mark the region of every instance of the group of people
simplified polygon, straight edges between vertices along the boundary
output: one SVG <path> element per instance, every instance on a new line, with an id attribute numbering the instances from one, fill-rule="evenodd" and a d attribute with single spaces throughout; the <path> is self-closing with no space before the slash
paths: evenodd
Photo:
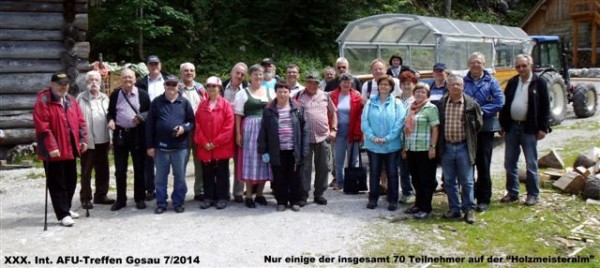
<path id="1" fill-rule="evenodd" d="M 34 110 L 38 156 L 43 160 L 55 215 L 63 226 L 72 226 L 77 215 L 71 209 L 77 178 L 75 157 L 81 157 L 81 183 L 80 200 L 83 209 L 91 209 L 96 204 L 110 204 L 113 212 L 127 206 L 127 168 L 130 154 L 133 164 L 135 205 L 137 209 L 146 209 L 145 201 L 156 199 L 155 214 L 167 211 L 169 198 L 176 213 L 184 213 L 187 188 L 185 177 L 187 164 L 191 153 L 194 167 L 194 200 L 200 201 L 200 209 L 225 209 L 231 199 L 250 208 L 269 205 L 263 191 L 268 181 L 275 197 L 277 211 L 291 210 L 298 211 L 307 204 L 314 170 L 313 202 L 325 206 L 329 172 L 334 173 L 333 190 L 344 190 L 344 166 L 358 166 L 361 145 L 366 149 L 369 160 L 369 191 L 367 209 L 376 209 L 381 194 L 387 194 L 388 210 L 396 211 L 399 204 L 414 199 L 414 205 L 404 211 L 417 219 L 429 218 L 432 210 L 432 198 L 437 186 L 435 168 L 441 163 L 449 210 L 442 216 L 449 219 L 462 218 L 474 224 L 474 210 L 487 211 L 491 197 L 490 166 L 494 131 L 506 138 L 507 195 L 500 202 L 513 202 L 519 199 L 516 162 L 523 147 L 527 164 L 527 206 L 538 203 L 536 142 L 548 132 L 548 98 L 546 86 L 532 71 L 532 61 L 529 55 L 518 55 L 514 65 L 519 74 L 510 80 L 503 94 L 499 84 L 486 70 L 484 54 L 476 52 L 469 57 L 469 73 L 464 77 L 451 74 L 443 63 L 435 64 L 433 70 L 434 81 L 430 84 L 418 82 L 419 74 L 402 64 L 402 57 L 395 55 L 389 61 L 389 69 L 383 60 L 375 59 L 371 64 L 373 79 L 363 84 L 349 73 L 349 62 L 343 57 L 337 59 L 334 67 L 325 67 L 323 81 L 316 72 L 305 75 L 304 85 L 299 84 L 300 70 L 294 63 L 286 66 L 284 79 L 277 77 L 274 61 L 268 58 L 250 67 L 241 62 L 234 65 L 227 81 L 211 75 L 203 85 L 195 81 L 195 66 L 191 63 L 180 64 L 180 77 L 162 72 L 161 60 L 154 54 L 147 59 L 149 74 L 137 80 L 134 71 L 125 68 L 121 73 L 121 86 L 107 95 L 101 91 L 101 74 L 93 70 L 86 74 L 87 89 L 75 98 L 67 94 L 70 80 L 65 72 L 52 75 L 50 87 L 39 92 Z M 117 200 L 108 197 L 109 173 L 108 152 L 112 148 L 114 154 Z M 172 170 L 174 180 L 171 194 L 167 193 L 168 177 Z M 91 188 L 91 170 L 95 171 L 95 193 Z M 233 171 L 229 167 L 232 158 L 234 165 Z"/>

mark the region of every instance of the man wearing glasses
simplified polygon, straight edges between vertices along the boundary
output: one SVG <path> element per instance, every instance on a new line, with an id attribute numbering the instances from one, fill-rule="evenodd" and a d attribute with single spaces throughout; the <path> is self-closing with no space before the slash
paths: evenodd
<path id="1" fill-rule="evenodd" d="M 515 68 L 519 74 L 509 80 L 505 90 L 506 104 L 500 112 L 501 135 L 505 137 L 505 159 L 504 163 L 507 181 L 506 186 L 507 194 L 501 199 L 501 203 L 511 203 L 519 200 L 518 160 L 522 148 L 526 162 L 526 185 L 527 197 L 524 205 L 533 206 L 539 202 L 539 196 L 537 156 L 537 141 L 542 140 L 549 131 L 549 99 L 547 85 L 540 77 L 532 73 L 532 57 L 527 54 L 520 54 L 515 59 Z"/>
<path id="2" fill-rule="evenodd" d="M 469 72 L 464 78 L 464 92 L 477 101 L 483 113 L 483 124 L 477 138 L 477 149 L 475 164 L 477 171 L 477 178 L 475 184 L 474 193 L 477 200 L 477 205 L 476 210 L 480 212 L 487 211 L 489 206 L 492 193 L 491 166 L 494 133 L 500 131 L 500 127 L 497 115 L 504 104 L 504 96 L 501 89 L 500 84 L 485 68 L 485 56 L 480 52 L 473 52 L 468 59 Z"/>
<path id="3" fill-rule="evenodd" d="M 347 59 L 343 57 L 339 57 L 336 61 L 335 67 L 337 75 L 337 77 L 326 85 L 324 90 L 325 92 L 329 92 L 335 90 L 339 85 L 339 79 L 340 75 L 347 73 L 350 73 L 349 68 L 349 63 Z M 362 88 L 362 83 L 357 78 L 353 77 L 352 84 L 352 88 L 353 88 L 360 91 Z"/>

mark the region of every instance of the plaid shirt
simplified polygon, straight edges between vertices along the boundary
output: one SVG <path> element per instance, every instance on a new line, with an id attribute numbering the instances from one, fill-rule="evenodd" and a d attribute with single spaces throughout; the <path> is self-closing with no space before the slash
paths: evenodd
<path id="1" fill-rule="evenodd" d="M 409 136 L 405 136 L 405 147 L 404 147 L 406 151 L 428 151 L 430 146 L 431 132 L 431 127 L 432 127 L 440 124 L 439 117 L 437 107 L 430 102 L 426 103 L 415 116 L 415 127 L 413 132 Z"/>
<path id="2" fill-rule="evenodd" d="M 447 104 L 445 110 L 445 115 L 446 117 L 444 129 L 445 137 L 444 137 L 447 142 L 454 143 L 461 142 L 465 140 L 466 136 L 464 128 L 464 98 L 461 94 L 461 98 L 457 101 L 453 102 L 451 98 L 448 98 Z"/>

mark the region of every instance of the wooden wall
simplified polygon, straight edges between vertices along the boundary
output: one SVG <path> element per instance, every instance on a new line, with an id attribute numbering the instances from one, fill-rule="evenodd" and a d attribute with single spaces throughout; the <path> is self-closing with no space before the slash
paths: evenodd
<path id="1" fill-rule="evenodd" d="M 526 23 L 522 25 L 522 29 L 529 35 L 556 35 L 560 37 L 566 42 L 567 48 L 573 48 L 573 21 L 569 11 L 569 0 L 546 0 Z M 578 33 L 579 61 L 579 65 L 573 67 L 591 67 L 590 58 L 591 60 L 590 49 L 592 46 L 591 36 L 592 36 L 592 23 L 583 23 L 579 25 Z"/>
<path id="2" fill-rule="evenodd" d="M 5 150 L 11 145 L 34 142 L 32 111 L 36 93 L 49 86 L 52 73 L 59 71 L 66 71 L 74 81 L 71 87 L 71 93 L 75 94 L 79 91 L 76 80 L 81 83 L 83 76 L 78 74 L 89 69 L 89 56 L 90 46 L 89 42 L 85 42 L 88 28 L 87 0 L 16 0 L 12 1 L 0 0 L 0 128 L 6 132 L 7 139 L 0 143 L 0 150 Z"/>
<path id="3" fill-rule="evenodd" d="M 533 16 L 526 24 L 522 26 L 523 30 L 530 35 L 557 35 L 561 37 L 567 37 L 570 41 L 572 34 L 572 23 L 569 11 L 568 0 L 547 0 L 537 11 Z"/>

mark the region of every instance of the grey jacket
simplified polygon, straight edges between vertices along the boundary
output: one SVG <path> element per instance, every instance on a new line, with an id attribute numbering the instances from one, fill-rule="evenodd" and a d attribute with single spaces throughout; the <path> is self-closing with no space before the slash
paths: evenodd
<path id="1" fill-rule="evenodd" d="M 477 133 L 481 130 L 483 122 L 482 111 L 479 105 L 474 99 L 463 93 L 465 109 L 464 110 L 465 132 L 471 165 L 475 164 L 476 151 L 477 145 Z M 437 151 L 437 155 L 440 157 L 444 154 L 445 136 L 445 110 L 449 95 L 447 92 L 440 100 L 437 105 L 440 116 L 440 121 Z"/>
<path id="2" fill-rule="evenodd" d="M 76 99 L 79 105 L 87 125 L 88 133 L 88 138 L 86 142 L 89 149 L 95 149 L 95 144 L 100 143 L 94 139 L 94 132 L 98 133 L 98 131 L 105 131 L 106 136 L 108 139 L 107 143 L 111 141 L 111 134 L 106 126 L 107 124 L 106 116 L 107 114 L 109 103 L 109 97 L 104 93 L 100 92 L 101 105 L 103 110 L 99 112 L 104 114 L 103 119 L 102 117 L 104 128 L 100 130 L 93 128 L 92 119 L 92 109 L 90 101 L 91 97 L 88 89 L 78 95 Z"/>

